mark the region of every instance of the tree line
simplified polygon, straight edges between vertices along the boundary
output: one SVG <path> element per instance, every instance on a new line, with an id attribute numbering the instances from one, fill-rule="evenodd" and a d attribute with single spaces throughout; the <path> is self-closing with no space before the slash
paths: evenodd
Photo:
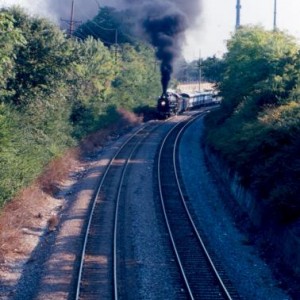
<path id="1" fill-rule="evenodd" d="M 109 45 L 87 34 L 80 38 L 70 38 L 55 25 L 45 19 L 29 16 L 18 7 L 0 10 L 0 206 L 13 196 L 23 187 L 28 185 L 39 175 L 50 160 L 61 155 L 65 149 L 75 145 L 85 136 L 110 124 L 120 117 L 116 110 L 121 107 L 130 110 L 154 104 L 160 90 L 158 69 L 153 68 L 154 50 L 148 45 L 137 39 L 133 40 L 124 39 L 116 45 Z M 99 11 L 102 23 L 111 22 L 111 13 L 105 8 Z M 97 21 L 97 15 L 93 22 Z"/>
<path id="2" fill-rule="evenodd" d="M 118 118 L 117 108 L 121 107 L 131 110 L 154 104 L 161 90 L 158 70 L 153 49 L 133 35 L 130 12 L 120 13 L 110 8 L 102 8 L 96 17 L 81 26 L 75 33 L 76 38 L 70 38 L 56 26 L 44 19 L 28 16 L 19 8 L 0 10 L 0 206 L 12 197 L 23 187 L 28 185 L 39 175 L 50 160 L 61 155 L 65 149 L 75 145 L 85 136 L 108 125 Z M 183 60 L 176 79 L 182 80 L 188 77 L 197 78 L 200 65 L 207 80 L 216 82 L 223 100 L 220 109 L 210 114 L 206 120 L 206 139 L 211 150 L 216 152 L 233 168 L 239 172 L 243 185 L 250 188 L 263 203 L 272 217 L 289 223 L 300 217 L 299 191 L 300 165 L 299 151 L 300 115 L 299 87 L 300 61 L 299 46 L 294 38 L 282 32 L 270 32 L 258 27 L 241 27 L 228 42 L 228 51 L 222 59 L 214 57 L 188 64 Z M 116 29 L 118 33 L 118 43 L 116 43 Z"/>
<path id="3" fill-rule="evenodd" d="M 228 51 L 222 60 L 222 71 L 218 86 L 223 100 L 220 109 L 210 114 L 206 120 L 206 134 L 207 142 L 211 149 L 220 155 L 233 169 L 237 170 L 241 177 L 241 183 L 252 190 L 257 198 L 261 200 L 266 213 L 266 219 L 290 223 L 300 218 L 300 187 L 299 183 L 300 175 L 300 58 L 299 45 L 295 39 L 284 32 L 276 31 L 267 31 L 260 27 L 245 26 L 238 30 L 227 43 Z"/>

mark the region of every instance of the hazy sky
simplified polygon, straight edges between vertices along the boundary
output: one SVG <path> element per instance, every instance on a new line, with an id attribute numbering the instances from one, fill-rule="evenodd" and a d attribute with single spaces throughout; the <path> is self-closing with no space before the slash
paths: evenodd
<path id="1" fill-rule="evenodd" d="M 199 19 L 199 27 L 188 34 L 188 44 L 185 49 L 185 56 L 190 59 L 195 59 L 199 57 L 199 52 L 204 57 L 214 55 L 220 55 L 226 51 L 226 42 L 234 31 L 236 19 L 236 0 L 203 0 L 203 9 L 202 14 Z M 252 24 L 260 24 L 266 29 L 273 29 L 274 9 L 274 0 L 240 0 L 241 6 L 241 25 Z M 284 30 L 300 39 L 300 0 L 277 0 L 277 26 L 280 30 Z"/>
<path id="2" fill-rule="evenodd" d="M 188 60 L 197 59 L 201 52 L 201 57 L 205 57 L 214 55 L 221 56 L 226 50 L 226 41 L 234 31 L 236 15 L 236 0 L 202 0 L 203 9 L 201 14 L 198 19 L 198 26 L 187 33 L 187 44 L 184 51 L 185 56 Z M 69 18 L 69 12 L 72 0 L 0 0 L 0 5 L 10 5 L 17 4 L 24 7 L 32 13 L 50 17 L 53 20 L 60 20 L 60 18 Z M 273 29 L 274 0 L 240 0 L 242 6 L 241 13 L 241 24 L 261 24 L 267 29 Z M 300 39 L 300 0 L 277 0 L 277 24 L 279 29 L 284 30 Z M 96 13 L 99 5 L 118 3 L 118 0 L 75 0 L 75 5 L 76 19 L 81 20 L 91 17 Z M 56 14 L 53 6 L 63 6 L 60 15 Z"/>

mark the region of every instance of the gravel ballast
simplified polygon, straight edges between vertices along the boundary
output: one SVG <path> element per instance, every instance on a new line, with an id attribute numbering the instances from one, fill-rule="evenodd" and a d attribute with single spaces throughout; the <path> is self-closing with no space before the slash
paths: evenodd
<path id="1" fill-rule="evenodd" d="M 36 299 L 72 299 L 74 295 L 74 280 L 78 266 L 78 258 L 82 237 L 81 233 L 85 218 L 94 189 L 109 159 L 127 137 L 123 136 L 116 141 L 111 141 L 98 153 L 81 164 L 78 170 L 74 172 L 61 190 L 60 199 L 52 199 L 58 202 L 58 213 L 60 221 L 55 230 L 40 237 L 39 242 L 32 253 L 15 272 L 23 271 L 19 281 L 0 294 L 0 299 L 6 300 L 15 299 L 31 300 Z M 238 228 L 230 212 L 224 203 L 226 199 L 219 191 L 218 186 L 207 168 L 203 151 L 200 141 L 203 129 L 202 120 L 198 120 L 187 129 L 181 141 L 179 154 L 181 171 L 189 201 L 197 217 L 197 222 L 205 231 L 212 248 L 216 249 L 216 255 L 224 260 L 224 267 L 239 293 L 243 299 L 278 300 L 290 299 L 282 289 L 278 288 L 279 284 L 274 278 L 267 264 L 261 259 L 255 246 L 247 243 L 248 237 Z M 134 282 L 127 296 L 128 299 L 180 299 L 178 292 L 174 290 L 174 279 L 172 265 L 176 265 L 170 258 L 170 250 L 157 194 L 155 157 L 159 143 L 163 135 L 172 125 L 172 121 L 168 121 L 157 131 L 152 134 L 139 149 L 131 164 L 126 180 L 127 209 L 130 215 L 127 233 L 135 267 L 131 275 Z M 179 116 L 174 120 L 180 120 L 184 116 Z"/>
<path id="2" fill-rule="evenodd" d="M 223 261 L 227 274 L 243 299 L 269 299 L 276 300 L 291 299 L 288 295 L 278 287 L 279 283 L 275 280 L 269 267 L 260 257 L 258 250 L 252 245 L 247 242 L 249 238 L 236 225 L 234 219 L 225 202 L 228 198 L 221 194 L 213 177 L 207 167 L 201 141 L 203 130 L 203 121 L 199 120 L 190 126 L 184 134 L 180 147 L 180 165 L 184 181 L 191 205 L 197 217 L 197 220 L 201 227 L 205 229 L 206 237 L 208 238 L 212 248 L 216 251 L 216 255 Z"/>

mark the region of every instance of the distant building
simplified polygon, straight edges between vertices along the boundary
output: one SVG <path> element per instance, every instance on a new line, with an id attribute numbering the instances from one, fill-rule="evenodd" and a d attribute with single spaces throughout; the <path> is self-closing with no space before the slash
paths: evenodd
<path id="1" fill-rule="evenodd" d="M 199 92 L 199 82 L 186 82 L 182 83 L 179 83 L 177 86 L 176 90 L 180 93 L 190 93 Z M 215 89 L 215 85 L 213 83 L 205 82 L 201 82 L 201 83 L 200 87 L 201 91 L 206 91 L 213 90 Z"/>

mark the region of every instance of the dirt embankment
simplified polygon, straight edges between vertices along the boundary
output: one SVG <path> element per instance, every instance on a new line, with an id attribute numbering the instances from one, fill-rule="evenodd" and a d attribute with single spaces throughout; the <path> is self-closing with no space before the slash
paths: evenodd
<path id="1" fill-rule="evenodd" d="M 124 133 L 131 127 L 141 122 L 142 118 L 135 115 L 124 110 L 119 110 L 120 120 L 115 124 L 105 129 L 90 135 L 76 148 L 67 150 L 63 156 L 54 160 L 46 167 L 44 172 L 31 186 L 24 189 L 2 209 L 0 217 L 0 271 L 1 285 L 6 286 L 7 291 L 16 284 L 22 272 L 23 267 L 30 257 L 31 252 L 34 250 L 41 237 L 57 229 L 59 222 L 59 213 L 64 207 L 64 199 L 60 199 L 56 197 L 63 182 L 68 180 L 70 173 L 84 173 L 84 163 L 85 157 L 93 155 L 93 152 L 99 151 L 106 142 Z"/>

